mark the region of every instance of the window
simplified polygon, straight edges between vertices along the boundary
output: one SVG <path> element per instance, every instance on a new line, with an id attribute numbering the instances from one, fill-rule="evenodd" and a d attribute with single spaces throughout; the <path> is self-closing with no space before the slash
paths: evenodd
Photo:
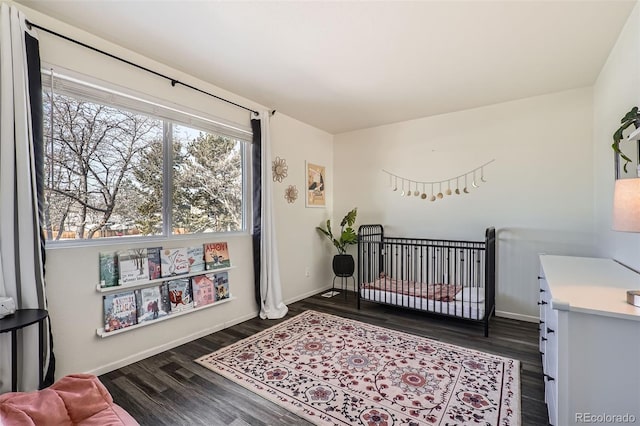
<path id="1" fill-rule="evenodd" d="M 203 132 L 181 125 L 174 125 L 172 134 L 174 143 L 173 178 L 173 185 L 172 189 L 173 199 L 172 229 L 177 233 L 219 232 L 240 230 L 242 223 L 242 155 L 240 143 L 232 138 Z"/>
<path id="2" fill-rule="evenodd" d="M 139 236 L 160 236 L 245 230 L 245 163 L 249 131 L 120 93 L 46 71 L 43 75 L 44 134 L 45 142 L 45 170 L 44 229 L 47 241 L 86 240 Z"/>

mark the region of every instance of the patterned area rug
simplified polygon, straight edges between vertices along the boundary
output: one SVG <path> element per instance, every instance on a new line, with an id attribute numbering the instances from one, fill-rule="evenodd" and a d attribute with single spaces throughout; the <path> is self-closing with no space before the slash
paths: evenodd
<path id="1" fill-rule="evenodd" d="M 404 425 L 520 425 L 520 382 L 518 361 L 489 354 L 314 311 L 307 311 L 264 331 L 196 360 L 200 364 L 318 425 L 356 425 L 379 426 Z"/>

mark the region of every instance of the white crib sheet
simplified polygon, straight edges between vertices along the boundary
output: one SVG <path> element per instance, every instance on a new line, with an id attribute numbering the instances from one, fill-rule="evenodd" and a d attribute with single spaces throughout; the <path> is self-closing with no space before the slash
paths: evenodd
<path id="1" fill-rule="evenodd" d="M 361 289 L 361 298 L 366 300 L 431 312 L 469 319 L 484 319 L 485 305 L 484 301 L 480 302 L 458 301 L 449 302 L 435 301 L 434 300 L 372 289 Z"/>

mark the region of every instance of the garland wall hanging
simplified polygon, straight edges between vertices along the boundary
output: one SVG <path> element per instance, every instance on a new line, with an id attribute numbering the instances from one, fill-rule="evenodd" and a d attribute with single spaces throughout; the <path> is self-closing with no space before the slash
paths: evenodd
<path id="1" fill-rule="evenodd" d="M 480 182 L 485 183 L 484 168 L 496 160 L 493 159 L 475 168 L 457 176 L 438 181 L 419 181 L 400 176 L 383 169 L 382 171 L 389 175 L 389 185 L 392 190 L 400 193 L 401 196 L 412 196 L 419 197 L 424 200 L 428 199 L 432 201 L 443 198 L 447 195 L 466 193 L 470 193 L 469 182 L 471 183 L 471 188 L 478 188 Z M 463 185 L 461 189 L 461 182 Z"/>

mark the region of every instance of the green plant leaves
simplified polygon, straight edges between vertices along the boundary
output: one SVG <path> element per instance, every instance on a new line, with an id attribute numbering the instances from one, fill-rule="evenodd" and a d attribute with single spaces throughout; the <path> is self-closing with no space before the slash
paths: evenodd
<path id="1" fill-rule="evenodd" d="M 355 231 L 352 227 L 356 220 L 357 212 L 357 208 L 354 208 L 345 215 L 341 222 L 341 231 L 338 238 L 334 238 L 331 228 L 331 224 L 330 220 L 326 220 L 326 229 L 321 227 L 316 227 L 317 230 L 330 239 L 338 251 L 339 254 L 345 254 L 347 246 L 352 245 L 357 243 L 357 235 Z"/>
<path id="2" fill-rule="evenodd" d="M 331 239 L 333 239 L 333 237 L 331 233 L 324 229 L 320 227 L 316 227 L 317 230 L 323 233 L 323 234 Z M 330 232 L 330 227 L 328 227 L 328 228 Z"/>
<path id="3" fill-rule="evenodd" d="M 355 223 L 357 212 L 357 208 L 354 208 L 346 214 L 341 223 L 341 227 L 343 227 L 347 224 L 350 228 Z"/>
<path id="4" fill-rule="evenodd" d="M 627 165 L 633 161 L 620 150 L 620 143 L 624 138 L 623 132 L 629 127 L 633 124 L 636 129 L 640 127 L 640 114 L 638 114 L 639 107 L 635 106 L 628 112 L 624 116 L 621 120 L 621 126 L 614 132 L 613 137 L 613 143 L 611 146 L 615 153 L 621 157 L 625 162 L 623 166 L 624 171 L 627 172 Z"/>
<path id="5" fill-rule="evenodd" d="M 625 115 L 621 121 L 621 123 L 624 123 L 626 121 L 630 120 L 634 120 L 638 118 L 638 107 L 636 106 L 634 107 L 633 107 L 631 111 L 630 111 L 626 114 Z"/>
<path id="6" fill-rule="evenodd" d="M 357 235 L 354 230 L 353 228 L 349 227 L 342 232 L 341 237 L 341 241 L 345 244 L 356 244 L 357 242 Z"/>

